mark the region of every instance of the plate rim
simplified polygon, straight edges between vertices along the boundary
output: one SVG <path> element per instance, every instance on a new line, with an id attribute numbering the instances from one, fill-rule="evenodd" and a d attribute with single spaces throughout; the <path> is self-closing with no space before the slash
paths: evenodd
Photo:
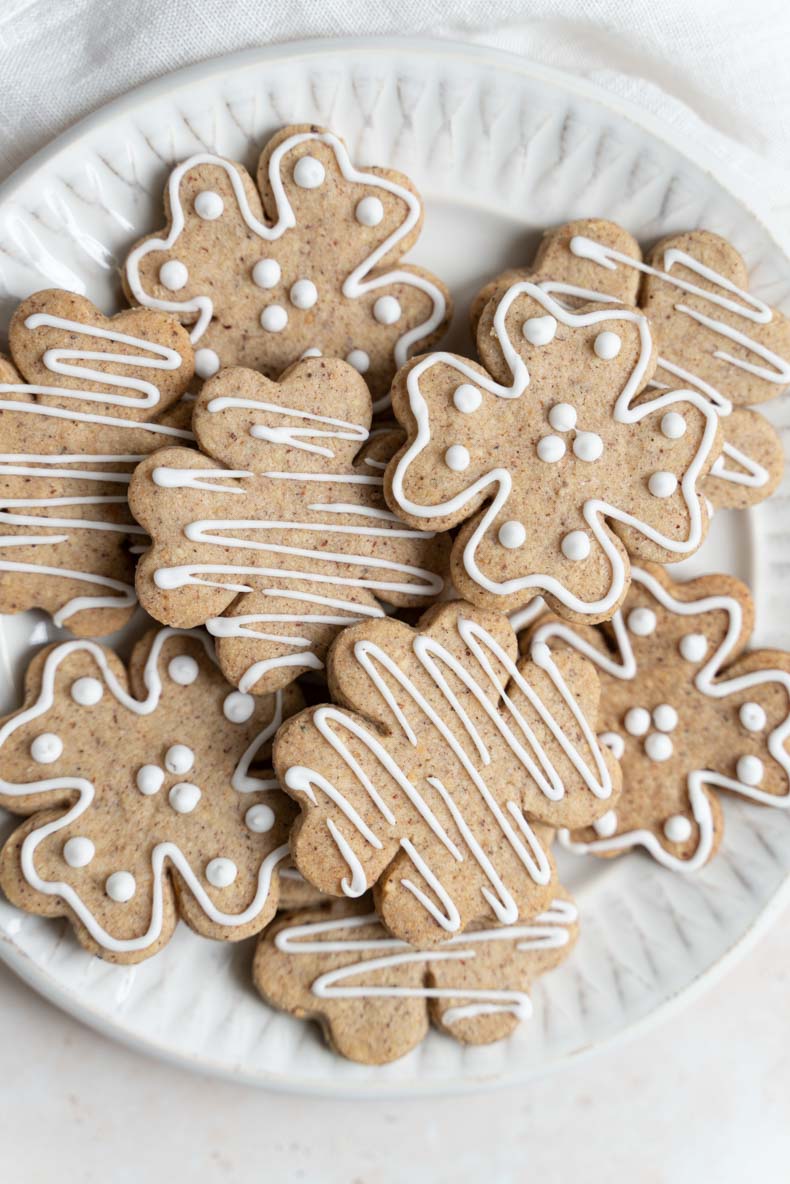
<path id="1" fill-rule="evenodd" d="M 100 126 L 171 91 L 234 69 L 292 57 L 303 59 L 369 52 L 392 54 L 393 48 L 406 54 L 462 60 L 491 65 L 578 98 L 587 98 L 625 119 L 710 175 L 750 215 L 790 267 L 790 233 L 777 226 L 772 212 L 748 187 L 745 177 L 705 145 L 630 100 L 623 99 L 593 81 L 498 48 L 437 37 L 350 36 L 294 40 L 246 48 L 192 63 L 141 83 L 76 120 L 32 154 L 0 184 L 0 206 L 7 202 L 36 172 Z M 460 1095 L 515 1086 L 567 1068 L 571 1064 L 640 1036 L 689 1005 L 728 973 L 767 932 L 790 901 L 790 872 L 771 898 L 721 956 L 685 986 L 675 991 L 650 1011 L 609 1036 L 563 1054 L 549 1062 L 500 1073 L 485 1072 L 462 1079 L 424 1083 L 368 1080 L 361 1084 L 334 1079 L 331 1088 L 332 1096 L 361 1100 Z M 324 1097 L 330 1092 L 329 1082 L 268 1073 L 264 1067 L 251 1074 L 237 1065 L 234 1069 L 200 1055 L 189 1055 L 117 1024 L 85 1003 L 14 944 L 10 936 L 0 935 L 0 960 L 47 1001 L 101 1034 L 135 1051 L 204 1075 L 284 1094 Z"/>

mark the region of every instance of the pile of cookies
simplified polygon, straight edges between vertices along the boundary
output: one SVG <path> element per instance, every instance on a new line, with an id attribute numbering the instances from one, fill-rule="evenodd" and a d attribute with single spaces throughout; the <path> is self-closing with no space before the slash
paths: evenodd
<path id="1" fill-rule="evenodd" d="M 713 233 L 697 229 L 659 242 L 646 256 L 625 229 L 594 218 L 547 230 L 535 260 L 489 281 L 471 307 L 478 357 L 460 357 L 437 348 L 452 311 L 443 281 L 404 259 L 420 236 L 423 206 L 409 179 L 387 168 L 356 168 L 339 136 L 312 126 L 285 127 L 264 148 L 255 182 L 240 164 L 205 153 L 179 164 L 166 183 L 166 226 L 130 248 L 123 275 L 130 308 L 107 319 L 84 297 L 52 289 L 29 296 L 15 312 L 0 373 L 0 611 L 41 609 L 73 636 L 36 654 L 27 671 L 23 706 L 0 724 L 0 804 L 22 818 L 0 854 L 0 884 L 11 902 L 30 912 L 68 918 L 85 949 L 114 963 L 133 963 L 161 951 L 180 917 L 205 938 L 236 941 L 258 934 L 251 976 L 264 1000 L 299 1017 L 318 1019 L 338 1053 L 369 1064 L 390 1061 L 416 1046 L 431 1023 L 463 1043 L 497 1041 L 530 1014 L 529 984 L 571 954 L 578 910 L 557 876 L 552 847 L 610 858 L 640 847 L 671 872 L 693 873 L 713 858 L 723 837 L 722 789 L 766 807 L 790 807 L 790 653 L 747 649 L 755 615 L 748 588 L 726 574 L 677 583 L 666 568 L 702 547 L 714 510 L 752 506 L 772 494 L 782 475 L 782 449 L 772 426 L 753 408 L 790 386 L 790 323 L 752 293 L 737 251 Z M 134 618 L 137 642 L 127 663 L 101 641 Z"/>

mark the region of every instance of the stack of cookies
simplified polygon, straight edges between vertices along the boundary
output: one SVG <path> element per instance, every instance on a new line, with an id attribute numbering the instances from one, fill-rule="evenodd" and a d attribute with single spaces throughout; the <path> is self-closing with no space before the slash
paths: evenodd
<path id="1" fill-rule="evenodd" d="M 24 300 L 10 324 L 10 358 L 0 361 L 0 611 L 44 610 L 73 637 L 37 653 L 26 674 L 23 707 L 0 724 L 0 804 L 23 818 L 0 854 L 0 884 L 11 902 L 30 912 L 68 918 L 85 949 L 114 963 L 134 963 L 163 949 L 180 917 L 209 940 L 257 939 L 251 979 L 269 1004 L 320 1022 L 339 1054 L 374 1065 L 402 1056 L 434 1026 L 466 1044 L 499 1040 L 530 1015 L 530 983 L 571 954 L 580 916 L 557 875 L 552 848 L 610 858 L 640 848 L 671 873 L 697 873 L 715 854 L 724 834 L 720 790 L 772 808 L 790 807 L 790 653 L 748 649 L 755 613 L 749 589 L 727 574 L 678 583 L 666 569 L 703 546 L 713 511 L 757 505 L 777 488 L 783 452 L 772 426 L 753 408 L 790 386 L 790 323 L 751 293 L 743 261 L 730 243 L 702 229 L 659 242 L 646 257 L 626 230 L 596 218 L 547 230 L 534 262 L 490 280 L 472 304 L 476 359 L 438 350 L 452 307 L 442 281 L 403 257 L 416 244 L 424 213 L 411 181 L 388 168 L 356 168 L 339 136 L 314 126 L 285 127 L 263 149 L 256 184 L 240 164 L 204 153 L 177 166 L 165 188 L 166 227 L 131 247 L 123 275 L 130 308 L 107 319 L 82 296 L 48 289 Z M 132 622 L 137 641 L 127 662 L 99 640 Z"/>

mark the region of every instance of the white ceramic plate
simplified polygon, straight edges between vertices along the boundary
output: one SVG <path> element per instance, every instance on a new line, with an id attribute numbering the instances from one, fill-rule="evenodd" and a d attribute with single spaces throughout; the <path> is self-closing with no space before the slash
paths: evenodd
<path id="1" fill-rule="evenodd" d="M 790 264 L 760 220 L 737 196 L 738 183 L 707 162 L 698 145 L 669 144 L 655 121 L 583 83 L 504 55 L 443 42 L 374 41 L 316 42 L 258 50 L 202 64 L 147 86 L 101 110 L 38 155 L 0 190 L 0 296 L 5 323 L 18 299 L 43 286 L 60 285 L 82 290 L 109 313 L 121 305 L 118 269 L 129 243 L 162 223 L 161 190 L 171 165 L 202 147 L 241 160 L 253 169 L 260 145 L 283 123 L 312 121 L 329 125 L 346 137 L 355 161 L 397 166 L 415 179 L 427 201 L 426 228 L 413 258 L 450 282 L 459 310 L 449 344 L 467 351 L 466 306 L 481 282 L 511 263 L 529 262 L 540 228 L 574 217 L 605 213 L 644 239 L 701 225 L 730 237 L 747 257 L 757 294 L 780 306 L 790 304 Z M 583 935 L 571 960 L 535 988 L 535 1017 L 510 1040 L 488 1048 L 466 1049 L 435 1033 L 411 1055 L 384 1070 L 352 1065 L 329 1053 L 313 1028 L 264 1007 L 250 986 L 251 945 L 232 946 L 199 939 L 182 925 L 165 952 L 137 967 L 117 968 L 85 955 L 66 924 L 23 915 L 0 899 L 0 956 L 48 998 L 105 1032 L 183 1064 L 236 1079 L 300 1092 L 409 1094 L 456 1090 L 527 1078 L 632 1029 L 711 979 L 777 910 L 790 874 L 790 814 L 730 801 L 724 850 L 696 879 L 672 876 L 638 853 L 612 862 L 563 858 L 560 871 L 582 906 Z M 772 502 L 747 515 L 721 513 L 690 571 L 728 569 L 750 581 L 758 597 L 759 642 L 787 644 L 785 589 L 790 569 L 790 536 L 782 521 L 788 494 L 787 481 Z M 31 648 L 59 634 L 42 618 L 29 614 L 0 620 L 3 710 L 16 706 L 20 671 Z M 773 403 L 767 411 L 776 424 L 790 426 L 790 413 Z"/>

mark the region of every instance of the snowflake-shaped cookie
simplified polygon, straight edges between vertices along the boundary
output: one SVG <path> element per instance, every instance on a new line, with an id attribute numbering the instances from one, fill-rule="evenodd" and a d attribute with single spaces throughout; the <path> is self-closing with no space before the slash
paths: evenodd
<path id="1" fill-rule="evenodd" d="M 749 275 L 743 258 L 728 241 L 706 230 L 697 230 L 664 238 L 643 258 L 638 242 L 623 228 L 598 218 L 573 221 L 545 234 L 532 270 L 509 271 L 484 288 L 476 300 L 473 316 L 479 315 L 486 301 L 518 280 L 531 279 L 570 304 L 593 300 L 638 303 L 657 328 L 660 349 L 653 385 L 659 388 L 688 386 L 706 396 L 722 418 L 725 446 L 701 488 L 717 507 L 745 507 L 767 499 L 781 480 L 783 452 L 779 436 L 765 417 L 747 407 L 777 397 L 790 383 L 790 322 L 783 314 L 749 293 Z"/>
<path id="2" fill-rule="evenodd" d="M 400 371 L 393 386 L 393 410 L 407 432 L 407 443 L 386 470 L 385 493 L 390 506 L 410 523 L 442 530 L 464 523 L 453 546 L 452 573 L 458 591 L 473 602 L 503 610 L 515 609 L 542 591 L 555 610 L 572 619 L 598 621 L 611 617 L 625 596 L 629 580 L 629 556 L 668 564 L 694 552 L 705 538 L 709 517 L 697 485 L 718 455 L 721 437 L 718 417 L 705 396 L 687 389 L 648 396 L 644 390 L 653 375 L 655 352 L 650 322 L 638 309 L 590 305 L 574 312 L 534 283 L 519 280 L 486 305 L 477 328 L 481 365 L 441 351 L 413 361 Z"/>
<path id="3" fill-rule="evenodd" d="M 561 840 L 573 850 L 609 856 L 640 845 L 668 868 L 691 871 L 702 867 L 715 852 L 722 834 L 721 809 L 712 789 L 725 789 L 764 805 L 790 808 L 790 654 L 765 649 L 744 653 L 753 625 L 754 608 L 748 589 L 733 577 L 712 574 L 684 584 L 673 583 L 661 568 L 635 569 L 628 599 L 610 624 L 598 629 L 568 625 L 555 619 L 539 621 L 531 635 L 531 644 L 549 644 L 555 653 L 570 647 L 597 664 L 601 681 L 600 737 L 621 761 L 624 790 L 615 808 L 586 829 L 561 833 Z"/>
<path id="4" fill-rule="evenodd" d="M 256 699 L 233 690 L 219 673 L 208 636 L 164 629 L 142 638 L 132 654 L 128 676 L 116 654 L 92 641 L 71 641 L 45 650 L 34 659 L 27 673 L 25 706 L 0 725 L 0 806 L 31 817 L 11 835 L 0 854 L 0 881 L 11 902 L 32 913 L 69 917 L 82 944 L 102 957 L 115 962 L 136 962 L 155 953 L 168 942 L 179 915 L 205 936 L 234 941 L 258 932 L 276 911 L 278 869 L 288 858 L 288 835 L 294 811 L 270 773 L 258 769 L 270 757 L 272 737 L 285 716 L 302 702 L 295 689 Z"/>
<path id="5" fill-rule="evenodd" d="M 136 604 L 133 585 L 134 551 L 144 533 L 132 520 L 127 506 L 127 486 L 135 463 L 166 441 L 191 440 L 191 432 L 173 425 L 170 412 L 193 376 L 192 352 L 187 334 L 172 317 L 139 309 L 105 319 L 85 297 L 55 290 L 37 293 L 20 304 L 10 327 L 10 346 L 15 364 L 0 358 L 0 610 L 6 614 L 41 607 L 77 635 L 98 635 L 116 630 L 129 618 Z"/>
<path id="6" fill-rule="evenodd" d="M 425 349 L 437 339 L 450 317 L 449 295 L 443 284 L 428 272 L 400 261 L 419 236 L 423 214 L 420 197 L 407 177 L 386 168 L 355 169 L 340 137 L 309 124 L 282 128 L 263 149 L 258 168 L 259 194 L 243 166 L 209 153 L 201 153 L 180 164 L 170 176 L 166 192 L 167 229 L 138 243 L 127 258 L 125 277 L 128 294 L 135 303 L 176 312 L 185 323 L 193 323 L 197 374 L 206 379 L 228 364 L 251 366 L 273 378 L 306 353 L 343 357 L 364 374 L 380 409 L 387 405 L 392 374 L 418 348 Z"/>
<path id="7" fill-rule="evenodd" d="M 529 992 L 534 979 L 558 966 L 569 954 L 576 939 L 578 914 L 573 901 L 561 889 L 544 912 L 520 925 L 496 927 L 474 926 L 445 943 L 440 950 L 418 953 L 405 943 L 389 937 L 368 901 L 336 902 L 330 909 L 301 911 L 277 920 L 260 938 L 254 961 L 252 978 L 266 1001 L 301 1018 L 318 1018 L 332 1046 L 345 1057 L 367 1064 L 385 1064 L 406 1054 L 426 1036 L 429 1022 L 462 1043 L 480 1045 L 503 1039 L 533 1013 Z"/>
<path id="8" fill-rule="evenodd" d="M 416 629 L 389 618 L 344 629 L 329 651 L 328 682 L 337 704 L 310 708 L 281 727 L 275 743 L 274 763 L 282 787 L 298 801 L 302 812 L 290 837 L 293 862 L 310 882 L 329 894 L 357 897 L 374 884 L 377 909 L 390 932 L 418 947 L 441 941 L 480 918 L 510 925 L 547 907 L 555 887 L 544 825 L 588 825 L 613 805 L 619 788 L 619 767 L 595 736 L 598 683 L 591 665 L 571 653 L 553 659 L 547 647 L 534 647 L 530 659 L 518 664 L 516 637 L 506 618 L 458 601 L 429 609 Z"/>
<path id="9" fill-rule="evenodd" d="M 401 606 L 430 604 L 442 590 L 450 543 L 429 530 L 409 528 L 387 509 L 382 492 L 384 467 L 403 439 L 399 431 L 370 435 L 371 401 L 365 382 L 355 369 L 339 359 L 308 359 L 294 365 L 278 384 L 247 368 L 229 368 L 205 384 L 194 406 L 193 427 L 202 451 L 166 448 L 137 468 L 129 491 L 133 512 L 154 541 L 137 568 L 137 591 L 143 605 L 158 621 L 184 627 L 205 623 L 217 640 L 218 656 L 225 675 L 243 691 L 268 692 L 286 684 L 308 669 L 321 669 L 329 644 L 342 627 L 385 614 L 379 600 Z"/>

